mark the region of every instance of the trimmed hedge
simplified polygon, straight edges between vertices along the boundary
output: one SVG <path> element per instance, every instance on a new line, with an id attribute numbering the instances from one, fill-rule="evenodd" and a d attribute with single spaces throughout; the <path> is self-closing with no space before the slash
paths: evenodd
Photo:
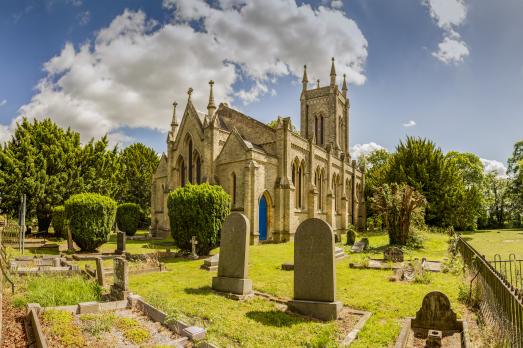
<path id="1" fill-rule="evenodd" d="M 124 232 L 129 236 L 133 236 L 139 228 L 140 224 L 143 219 L 143 212 L 138 204 L 132 203 L 125 203 L 118 205 L 116 215 L 116 223 L 119 229 Z"/>
<path id="2" fill-rule="evenodd" d="M 170 220 L 171 233 L 173 237 L 175 245 L 182 250 L 191 251 L 191 239 L 194 235 L 198 242 L 196 248 L 198 255 L 208 255 L 211 250 L 219 245 L 221 227 L 224 221 L 230 212 L 230 197 L 221 186 L 204 183 L 200 185 L 193 185 L 189 184 L 170 193 L 168 197 L 168 212 Z"/>
<path id="3" fill-rule="evenodd" d="M 57 206 L 52 209 L 52 224 L 54 231 L 55 237 L 67 238 L 67 220 L 65 214 L 65 210 L 64 206 Z"/>
<path id="4" fill-rule="evenodd" d="M 110 233 L 114 225 L 117 205 L 115 201 L 109 197 L 93 193 L 84 193 L 71 196 L 65 203 L 65 211 L 71 230 L 72 238 L 77 245 L 83 250 L 88 251 L 92 251 L 108 241 Z"/>

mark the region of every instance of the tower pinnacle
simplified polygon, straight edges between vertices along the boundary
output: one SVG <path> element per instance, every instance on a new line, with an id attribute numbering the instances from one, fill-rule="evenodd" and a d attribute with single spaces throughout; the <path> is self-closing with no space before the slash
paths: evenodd
<path id="1" fill-rule="evenodd" d="M 307 90 L 308 79 L 307 72 L 307 67 L 308 66 L 304 65 L 304 70 L 303 77 L 302 81 L 303 91 Z"/>
<path id="2" fill-rule="evenodd" d="M 207 105 L 208 115 L 211 118 L 216 110 L 216 106 L 214 100 L 213 89 L 214 81 L 212 80 L 210 81 L 209 82 L 210 88 L 210 92 L 208 106 Z"/>
<path id="3" fill-rule="evenodd" d="M 176 115 L 176 108 L 178 104 L 177 102 L 173 102 L 173 114 L 171 123 L 171 127 L 174 128 L 178 126 Z"/>
<path id="4" fill-rule="evenodd" d="M 347 89 L 348 91 L 346 80 L 346 74 L 343 74 L 343 81 L 342 90 L 346 95 Z"/>
<path id="5" fill-rule="evenodd" d="M 334 57 L 332 57 L 332 61 L 330 75 L 330 82 L 331 86 L 334 86 L 336 82 L 336 76 L 335 65 L 334 61 L 335 61 Z"/>

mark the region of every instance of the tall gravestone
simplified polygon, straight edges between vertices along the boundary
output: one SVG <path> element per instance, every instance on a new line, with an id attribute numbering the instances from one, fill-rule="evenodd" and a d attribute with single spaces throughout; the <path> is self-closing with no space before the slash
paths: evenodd
<path id="1" fill-rule="evenodd" d="M 456 314 L 452 311 L 449 299 L 444 293 L 438 291 L 434 291 L 427 294 L 422 301 L 422 306 L 416 314 L 415 318 L 411 320 L 411 328 L 414 329 L 431 330 L 429 329 L 444 331 L 459 331 L 463 329 L 463 325 L 462 322 L 458 321 Z"/>
<path id="2" fill-rule="evenodd" d="M 117 231 L 117 248 L 115 251 L 115 253 L 121 255 L 125 253 L 126 251 L 126 236 L 125 232 L 121 231 Z"/>
<path id="3" fill-rule="evenodd" d="M 227 217 L 221 230 L 220 253 L 218 267 L 218 276 L 212 278 L 212 288 L 217 291 L 227 293 L 243 296 L 252 294 L 252 281 L 247 279 L 248 271 L 249 223 L 249 221 L 245 215 L 237 212 L 233 212 Z"/>
<path id="4" fill-rule="evenodd" d="M 290 310 L 322 320 L 334 320 L 338 318 L 339 313 L 342 308 L 342 303 L 336 300 L 335 288 L 336 284 L 334 242 L 334 237 L 331 226 L 321 219 L 311 218 L 301 223 L 297 229 L 294 241 L 294 298 L 288 304 Z"/>
<path id="5" fill-rule="evenodd" d="M 113 276 L 114 282 L 111 288 L 111 294 L 119 300 L 126 300 L 128 296 L 129 292 L 128 281 L 128 261 L 123 257 L 115 257 L 113 263 L 114 267 L 114 271 Z"/>
<path id="6" fill-rule="evenodd" d="M 95 261 L 96 263 L 96 276 L 98 284 L 103 287 L 104 285 L 104 275 L 103 260 L 101 257 L 97 257 Z"/>

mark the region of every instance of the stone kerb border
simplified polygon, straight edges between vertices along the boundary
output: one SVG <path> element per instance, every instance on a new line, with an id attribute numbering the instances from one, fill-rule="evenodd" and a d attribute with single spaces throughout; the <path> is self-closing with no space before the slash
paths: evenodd
<path id="1" fill-rule="evenodd" d="M 394 348 L 406 348 L 411 328 L 411 322 L 415 317 L 407 317 L 404 321 L 402 328 L 394 346 Z M 472 348 L 469 334 L 470 336 L 467 320 L 462 320 L 464 321 L 459 320 L 463 326 L 463 330 L 461 333 L 461 347 L 466 348 Z"/>
<path id="2" fill-rule="evenodd" d="M 174 319 L 168 319 L 166 314 L 143 300 L 142 296 L 130 294 L 128 300 L 124 300 L 108 302 L 86 302 L 68 306 L 42 307 L 36 303 L 27 304 L 27 316 L 32 328 L 32 332 L 27 332 L 29 337 L 33 336 L 35 340 L 35 344 L 37 348 L 47 348 L 48 346 L 38 315 L 42 312 L 49 310 L 59 310 L 71 312 L 73 314 L 97 313 L 106 311 L 122 309 L 134 309 L 140 311 L 152 321 L 158 322 L 177 334 L 183 337 L 179 343 L 190 340 L 196 343 L 199 348 L 203 347 L 216 348 L 212 344 L 204 342 L 197 344 L 197 342 L 206 338 L 206 329 L 195 326 L 191 326 L 181 321 Z"/>

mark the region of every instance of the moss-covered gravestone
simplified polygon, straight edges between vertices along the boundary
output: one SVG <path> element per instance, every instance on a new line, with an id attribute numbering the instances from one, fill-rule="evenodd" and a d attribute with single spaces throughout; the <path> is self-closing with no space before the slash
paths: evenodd
<path id="1" fill-rule="evenodd" d="M 332 229 L 328 223 L 315 217 L 301 223 L 297 229 L 294 242 L 294 299 L 288 303 L 290 309 L 299 313 L 322 320 L 336 320 L 343 304 L 336 300 L 336 286 L 334 240 Z"/>
<path id="2" fill-rule="evenodd" d="M 226 219 L 221 230 L 220 253 L 218 267 L 218 276 L 212 278 L 212 288 L 217 291 L 235 295 L 239 295 L 239 300 L 244 296 L 252 294 L 252 281 L 247 279 L 248 271 L 249 221 L 245 215 L 237 212 L 232 212 Z"/>

